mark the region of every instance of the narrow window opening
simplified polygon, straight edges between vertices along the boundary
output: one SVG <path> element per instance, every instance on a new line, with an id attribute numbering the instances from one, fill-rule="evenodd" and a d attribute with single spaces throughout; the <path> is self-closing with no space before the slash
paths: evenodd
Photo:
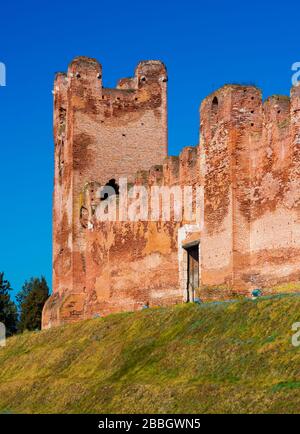
<path id="1" fill-rule="evenodd" d="M 215 96 L 212 101 L 212 113 L 215 115 L 217 115 L 218 109 L 218 98 Z"/>

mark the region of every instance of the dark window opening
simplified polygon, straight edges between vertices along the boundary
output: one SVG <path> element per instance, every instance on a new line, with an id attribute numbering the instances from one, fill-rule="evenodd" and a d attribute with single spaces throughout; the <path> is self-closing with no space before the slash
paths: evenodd
<path id="1" fill-rule="evenodd" d="M 218 98 L 215 96 L 212 101 L 212 113 L 215 115 L 217 115 L 218 109 Z"/>
<path id="2" fill-rule="evenodd" d="M 119 185 L 117 184 L 115 179 L 110 179 L 101 190 L 101 200 L 105 200 L 110 196 L 114 195 L 118 196 L 119 194 Z M 114 193 L 113 191 L 114 189 Z"/>

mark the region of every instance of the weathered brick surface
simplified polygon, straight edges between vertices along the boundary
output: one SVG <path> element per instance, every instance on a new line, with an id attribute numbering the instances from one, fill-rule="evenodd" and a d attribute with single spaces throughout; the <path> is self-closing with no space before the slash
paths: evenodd
<path id="1" fill-rule="evenodd" d="M 242 292 L 257 286 L 266 286 L 286 281 L 299 279 L 299 200 L 300 196 L 299 183 L 299 88 L 292 88 L 291 99 L 284 96 L 272 96 L 263 103 L 259 92 L 255 87 L 225 86 L 202 102 L 201 115 L 201 140 L 200 144 L 202 167 L 201 177 L 205 190 L 205 228 L 201 237 L 202 263 L 202 285 L 226 283 Z M 218 97 L 218 109 L 215 115 L 212 109 L 214 96 Z"/>
<path id="2" fill-rule="evenodd" d="M 152 306 L 181 302 L 186 299 L 187 257 L 183 245 L 199 240 L 199 273 L 203 299 L 227 298 L 234 294 L 248 294 L 251 289 L 299 279 L 300 245 L 300 87 L 291 89 L 291 97 L 273 96 L 262 102 L 261 92 L 254 86 L 226 85 L 204 99 L 200 108 L 201 121 L 199 146 L 184 148 L 178 157 L 167 156 L 167 77 L 164 65 L 156 61 L 140 62 L 133 77 L 120 80 L 116 89 L 102 88 L 102 68 L 96 60 L 78 57 L 70 65 L 67 74 L 57 74 L 54 87 L 54 118 L 55 164 L 53 220 L 53 294 L 46 303 L 43 314 L 43 328 L 114 312 L 139 309 L 147 302 Z M 98 187 L 122 176 L 127 177 L 130 183 L 137 186 L 202 186 L 204 190 L 204 226 L 188 220 L 175 221 L 171 211 L 171 221 L 99 222 L 93 212 L 100 202 L 95 193 Z"/>

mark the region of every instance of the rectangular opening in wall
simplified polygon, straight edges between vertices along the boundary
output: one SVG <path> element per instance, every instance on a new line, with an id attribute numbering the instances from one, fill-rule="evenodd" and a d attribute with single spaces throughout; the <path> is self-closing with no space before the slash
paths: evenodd
<path id="1" fill-rule="evenodd" d="M 194 302 L 196 297 L 196 291 L 199 287 L 199 244 L 197 244 L 189 247 L 185 247 L 187 252 L 188 257 L 188 261 L 187 266 L 188 266 L 187 279 L 187 302 Z"/>

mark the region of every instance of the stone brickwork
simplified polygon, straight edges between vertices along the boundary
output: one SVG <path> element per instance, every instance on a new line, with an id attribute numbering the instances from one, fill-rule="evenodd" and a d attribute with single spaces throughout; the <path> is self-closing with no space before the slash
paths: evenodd
<path id="1" fill-rule="evenodd" d="M 204 230 L 201 236 L 202 264 L 202 283 L 206 285 L 225 283 L 242 291 L 259 286 L 263 287 L 286 281 L 299 279 L 299 249 L 300 245 L 299 230 L 299 206 L 300 192 L 299 187 L 299 127 L 300 117 L 299 104 L 300 88 L 292 88 L 291 98 L 284 96 L 272 96 L 262 103 L 261 92 L 254 87 L 234 86 L 226 86 L 205 99 L 201 107 L 201 134 L 200 149 L 202 166 L 201 181 L 204 186 L 205 193 Z"/>
<path id="2" fill-rule="evenodd" d="M 71 62 L 67 74 L 57 74 L 54 86 L 54 117 L 55 163 L 53 216 L 53 293 L 45 305 L 43 315 L 43 328 L 114 312 L 140 309 L 144 305 L 156 306 L 178 303 L 187 300 L 188 246 L 196 245 L 199 256 L 199 294 L 201 298 L 228 298 L 233 294 L 248 295 L 252 289 L 300 279 L 300 87 L 291 88 L 291 97 L 272 96 L 263 103 L 260 90 L 252 86 L 226 85 L 203 100 L 200 110 L 200 138 L 198 147 L 185 147 L 178 157 L 167 156 L 167 73 L 163 63 L 156 61 L 144 61 L 139 64 L 133 77 L 120 80 L 115 90 L 102 87 L 102 67 L 96 60 L 80 57 Z M 178 222 L 171 211 L 170 220 L 114 221 L 98 221 L 96 217 L 100 199 L 96 194 L 99 187 L 125 176 L 131 186 L 145 186 L 150 192 L 151 186 L 200 187 L 203 191 L 203 222 L 199 223 L 185 218 Z"/>

